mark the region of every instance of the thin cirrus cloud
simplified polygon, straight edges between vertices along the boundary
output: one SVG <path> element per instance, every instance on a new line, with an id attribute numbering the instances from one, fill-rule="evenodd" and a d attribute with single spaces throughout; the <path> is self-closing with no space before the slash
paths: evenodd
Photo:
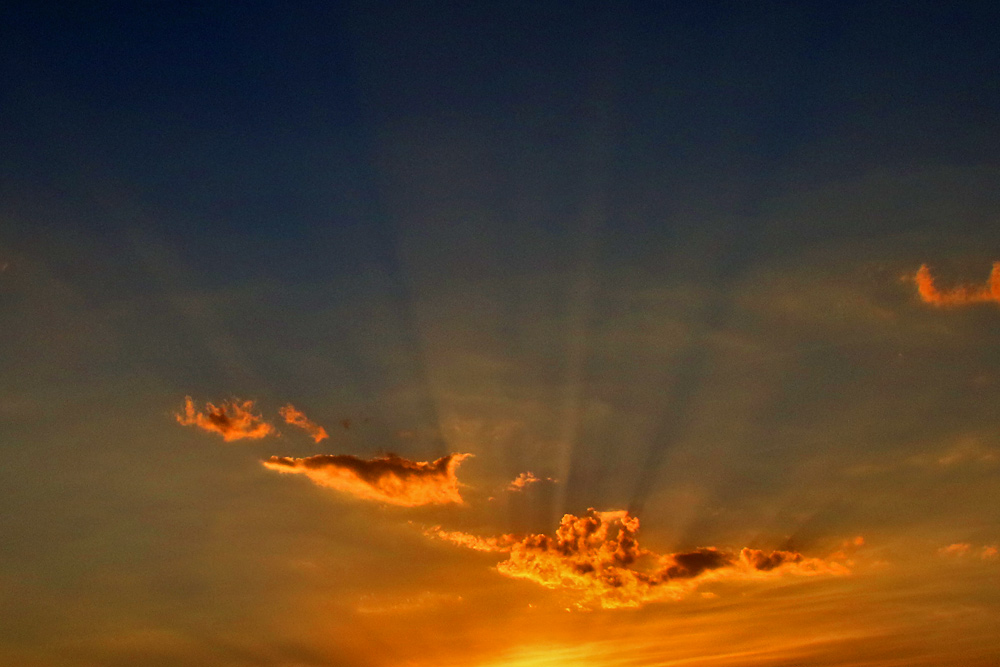
<path id="1" fill-rule="evenodd" d="M 917 286 L 918 293 L 923 302 L 937 306 L 958 306 L 989 302 L 1000 302 L 1000 262 L 994 262 L 988 281 L 983 285 L 962 285 L 946 290 L 942 290 L 937 287 L 929 267 L 923 263 L 914 276 L 914 280 Z"/>
<path id="2" fill-rule="evenodd" d="M 279 413 L 285 421 L 287 423 L 305 430 L 314 441 L 318 442 L 329 437 L 328 433 L 323 427 L 308 419 L 303 412 L 297 409 L 291 404 L 287 404 L 286 406 L 279 408 Z"/>
<path id="3" fill-rule="evenodd" d="M 217 433 L 223 437 L 226 442 L 248 439 L 259 439 L 275 433 L 275 428 L 260 415 L 253 414 L 254 400 L 241 401 L 237 399 L 222 402 L 219 406 L 207 402 L 203 411 L 196 411 L 192 397 L 185 397 L 184 414 L 174 414 L 179 424 L 187 426 L 194 426 L 206 431 Z"/>
<path id="4" fill-rule="evenodd" d="M 462 532 L 433 527 L 425 531 L 426 535 L 478 551 L 505 553 L 508 559 L 496 565 L 502 575 L 531 581 L 551 589 L 565 589 L 577 595 L 577 608 L 635 608 L 650 602 L 681 599 L 707 581 L 764 579 L 784 575 L 849 575 L 848 565 L 838 560 L 843 554 L 828 559 L 810 558 L 793 551 L 764 551 L 746 548 L 736 553 L 709 547 L 687 552 L 661 555 L 640 547 L 636 538 L 640 521 L 623 510 L 602 512 L 590 509 L 584 517 L 565 514 L 554 537 L 542 534 L 522 536 L 481 537 Z"/>
<path id="5" fill-rule="evenodd" d="M 461 462 L 473 455 L 453 452 L 432 462 L 411 461 L 390 453 L 367 461 L 351 455 L 319 455 L 303 458 L 295 458 L 274 456 L 261 463 L 267 468 L 281 473 L 302 474 L 318 485 L 328 487 L 364 500 L 370 500 L 398 506 L 413 507 L 426 505 L 463 504 L 456 472 Z"/>

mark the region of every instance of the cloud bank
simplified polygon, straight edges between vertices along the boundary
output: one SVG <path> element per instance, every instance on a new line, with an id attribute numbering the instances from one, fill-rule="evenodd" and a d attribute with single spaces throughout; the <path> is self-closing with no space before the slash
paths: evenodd
<path id="1" fill-rule="evenodd" d="M 219 407 L 207 402 L 203 412 L 196 411 L 191 397 L 186 397 L 184 414 L 174 414 L 179 424 L 187 426 L 195 426 L 203 430 L 220 434 L 227 443 L 243 439 L 260 439 L 275 432 L 274 427 L 263 420 L 262 416 L 252 414 L 254 401 L 250 400 L 240 402 L 237 398 L 230 402 L 223 402 Z"/>
<path id="2" fill-rule="evenodd" d="M 941 307 L 946 306 L 957 306 L 988 302 L 1000 302 L 1000 262 L 995 262 L 985 285 L 976 286 L 972 285 L 965 285 L 956 287 L 949 290 L 940 290 L 936 285 L 929 268 L 926 264 L 921 265 L 914 277 L 920 298 L 926 303 Z"/>
<path id="3" fill-rule="evenodd" d="M 570 590 L 578 596 L 577 608 L 635 608 L 650 602 L 681 598 L 708 581 L 762 579 L 784 575 L 842 575 L 850 573 L 847 566 L 833 559 L 810 558 L 793 551 L 764 551 L 746 548 L 736 553 L 708 547 L 687 552 L 661 555 L 640 547 L 636 538 L 640 521 L 625 511 L 600 512 L 590 509 L 585 517 L 565 514 L 554 537 L 542 534 L 533 534 L 521 537 L 510 535 L 486 538 L 436 527 L 425 531 L 428 536 L 480 551 L 507 553 L 507 559 L 496 566 L 504 576 L 532 581 L 548 588 Z"/>
<path id="4" fill-rule="evenodd" d="M 291 403 L 279 409 L 279 413 L 285 421 L 287 423 L 305 430 L 317 443 L 329 437 L 327 431 L 322 427 L 308 419 L 304 413 L 296 409 Z"/>
<path id="5" fill-rule="evenodd" d="M 265 467 L 283 473 L 303 474 L 316 484 L 337 490 L 361 499 L 408 507 L 438 504 L 463 504 L 456 472 L 461 462 L 473 455 L 461 453 L 453 453 L 431 462 L 414 462 L 390 453 L 367 461 L 351 455 L 318 455 L 304 458 L 274 457 L 262 462 Z"/>

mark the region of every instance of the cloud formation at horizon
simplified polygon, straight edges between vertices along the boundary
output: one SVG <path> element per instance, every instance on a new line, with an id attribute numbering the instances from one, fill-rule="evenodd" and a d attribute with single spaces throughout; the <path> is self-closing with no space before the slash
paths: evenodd
<path id="1" fill-rule="evenodd" d="M 218 407 L 211 403 L 206 403 L 204 412 L 196 411 L 192 397 L 186 396 L 184 414 L 175 413 L 176 420 L 183 426 L 195 426 L 203 430 L 220 434 L 227 443 L 243 439 L 260 439 L 276 432 L 274 426 L 263 420 L 263 416 L 252 414 L 254 400 L 241 401 L 235 398 L 231 401 L 224 401 Z"/>
<path id="2" fill-rule="evenodd" d="M 963 285 L 943 291 L 937 287 L 929 268 L 926 264 L 922 264 L 914 276 L 919 295 L 923 302 L 940 307 L 951 306 L 957 306 L 989 302 L 1000 302 L 1000 262 L 994 262 L 991 272 L 985 285 Z"/>
<path id="3" fill-rule="evenodd" d="M 334 489 L 361 499 L 408 507 L 438 504 L 464 504 L 459 491 L 461 485 L 458 481 L 456 471 L 462 461 L 473 455 L 465 453 L 452 453 L 431 462 L 410 461 L 394 454 L 388 454 L 368 460 L 361 459 L 352 455 L 319 455 L 303 458 L 273 456 L 262 463 L 266 468 L 279 472 L 303 474 L 318 485 Z"/>
<path id="4" fill-rule="evenodd" d="M 624 510 L 600 512 L 590 508 L 585 516 L 564 515 L 554 537 L 542 534 L 521 536 L 481 537 L 458 531 L 448 531 L 438 527 L 427 529 L 426 535 L 478 551 L 504 553 L 509 557 L 497 565 L 498 572 L 508 577 L 526 579 L 551 589 L 566 589 L 578 594 L 577 608 L 635 608 L 650 602 L 680 599 L 708 581 L 761 579 L 783 575 L 849 575 L 848 565 L 833 559 L 810 558 L 793 551 L 766 551 L 745 548 L 736 553 L 710 547 L 700 548 L 687 552 L 661 555 L 640 547 L 636 538 L 640 521 Z"/>
<path id="5" fill-rule="evenodd" d="M 305 414 L 289 403 L 285 406 L 279 408 L 279 413 L 285 421 L 287 423 L 305 430 L 313 439 L 317 443 L 329 437 L 328 433 L 323 427 L 308 419 Z"/>

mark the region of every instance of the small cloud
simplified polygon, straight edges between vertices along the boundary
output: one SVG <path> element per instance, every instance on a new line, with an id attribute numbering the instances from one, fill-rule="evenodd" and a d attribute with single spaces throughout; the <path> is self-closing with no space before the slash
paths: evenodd
<path id="1" fill-rule="evenodd" d="M 303 474 L 315 483 L 363 499 L 401 506 L 411 507 L 434 504 L 462 504 L 456 471 L 462 461 L 472 454 L 453 453 L 431 462 L 414 462 L 390 453 L 367 461 L 350 455 L 318 455 L 304 458 L 274 457 L 262 462 L 266 468 L 280 472 Z"/>
<path id="2" fill-rule="evenodd" d="M 968 543 L 954 543 L 952 544 L 941 548 L 937 551 L 940 555 L 949 556 L 964 556 L 972 549 L 972 545 Z"/>
<path id="3" fill-rule="evenodd" d="M 260 439 L 276 432 L 274 427 L 263 420 L 262 416 L 252 414 L 254 400 L 240 401 L 236 399 L 216 406 L 211 403 L 206 403 L 205 410 L 201 412 L 196 411 L 191 397 L 186 397 L 184 414 L 175 414 L 176 419 L 181 425 L 198 427 L 206 431 L 218 433 L 228 442 L 244 439 Z"/>
<path id="4" fill-rule="evenodd" d="M 463 597 L 459 595 L 425 591 L 419 594 L 393 599 L 381 599 L 376 596 L 368 595 L 362 596 L 361 603 L 356 606 L 355 611 L 361 614 L 397 614 L 421 612 L 431 608 L 437 608 L 442 606 L 459 604 L 463 602 Z"/>
<path id="5" fill-rule="evenodd" d="M 975 463 L 988 464 L 998 459 L 996 451 L 983 445 L 977 439 L 968 439 L 957 444 L 935 460 L 938 465 L 945 467 L 968 463 Z"/>
<path id="6" fill-rule="evenodd" d="M 913 278 L 917 286 L 918 294 L 923 302 L 939 307 L 968 305 L 977 303 L 994 302 L 1000 302 L 1000 262 L 995 262 L 985 285 L 963 285 L 947 290 L 940 290 L 936 285 L 929 268 L 926 264 L 922 264 Z"/>
<path id="7" fill-rule="evenodd" d="M 850 539 L 844 540 L 839 550 L 831 554 L 829 558 L 836 560 L 845 561 L 849 566 L 854 562 L 848 559 L 860 548 L 864 546 L 865 542 L 864 537 L 860 535 Z"/>
<path id="8" fill-rule="evenodd" d="M 552 478 L 545 478 L 545 480 L 536 477 L 531 471 L 521 473 L 506 487 L 508 491 L 517 492 L 523 491 L 527 486 L 544 481 L 555 483 L 557 481 Z"/>
<path id="9" fill-rule="evenodd" d="M 970 543 L 955 543 L 938 549 L 938 554 L 943 556 L 952 557 L 964 557 L 968 555 L 972 555 L 974 551 L 978 552 L 978 556 L 983 560 L 992 560 L 996 558 L 1000 555 L 1000 549 L 995 545 L 985 545 L 977 549 Z"/>
<path id="10" fill-rule="evenodd" d="M 279 413 L 287 423 L 301 428 L 307 432 L 317 443 L 329 437 L 325 429 L 308 419 L 303 412 L 296 409 L 291 403 L 279 409 Z"/>
<path id="11" fill-rule="evenodd" d="M 554 537 L 542 534 L 520 536 L 481 537 L 458 531 L 447 531 L 437 527 L 424 531 L 426 535 L 478 551 L 505 553 L 508 559 L 497 564 L 498 573 L 509 577 L 529 580 L 548 588 L 572 591 L 578 598 L 577 608 L 635 608 L 651 602 L 684 597 L 704 582 L 725 579 L 760 579 L 788 574 L 803 575 L 842 575 L 850 572 L 845 565 L 830 559 L 811 558 L 792 551 L 764 551 L 745 548 L 737 553 L 706 547 L 687 552 L 661 555 L 640 547 L 637 540 L 639 520 L 623 510 L 600 512 L 590 509 L 584 517 L 565 514 Z"/>

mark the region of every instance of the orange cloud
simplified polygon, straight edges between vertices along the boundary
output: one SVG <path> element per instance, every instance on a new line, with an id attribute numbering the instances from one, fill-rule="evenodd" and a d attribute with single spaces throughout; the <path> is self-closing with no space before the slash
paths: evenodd
<path id="1" fill-rule="evenodd" d="M 971 550 L 972 545 L 968 543 L 956 543 L 943 547 L 938 550 L 939 554 L 949 556 L 959 556 L 967 554 Z"/>
<path id="2" fill-rule="evenodd" d="M 972 544 L 968 543 L 956 543 L 937 549 L 940 556 L 963 557 L 971 553 L 974 548 Z M 996 545 L 984 545 L 979 551 L 979 557 L 983 560 L 991 560 L 997 557 L 1000 551 Z"/>
<path id="3" fill-rule="evenodd" d="M 937 306 L 955 306 L 994 301 L 1000 303 L 1000 262 L 994 262 L 991 272 L 986 284 L 979 286 L 963 285 L 944 291 L 938 289 L 935 284 L 929 268 L 926 264 L 921 265 L 914 277 L 919 295 L 924 302 Z"/>
<path id="4" fill-rule="evenodd" d="M 394 505 L 410 507 L 433 504 L 462 504 L 456 470 L 462 461 L 472 454 L 453 453 L 431 462 L 414 462 L 392 454 L 365 460 L 349 455 L 318 455 L 304 458 L 274 457 L 262 462 L 265 467 L 279 472 L 303 474 L 316 483 L 360 498 Z"/>
<path id="5" fill-rule="evenodd" d="M 174 414 L 179 424 L 187 426 L 195 426 L 204 430 L 220 434 L 228 442 L 244 439 L 259 439 L 276 432 L 274 427 L 263 420 L 262 416 L 252 414 L 254 400 L 240 402 L 237 398 L 230 402 L 223 402 L 219 407 L 207 402 L 204 412 L 196 412 L 192 397 L 186 397 L 184 414 Z"/>
<path id="6" fill-rule="evenodd" d="M 660 555 L 640 547 L 636 537 L 640 521 L 625 511 L 600 512 L 590 509 L 585 517 L 565 514 L 554 537 L 542 534 L 519 537 L 504 535 L 498 538 L 484 538 L 460 532 L 433 527 L 424 533 L 474 550 L 507 553 L 509 558 L 496 566 L 504 576 L 529 580 L 551 589 L 566 589 L 577 594 L 579 608 L 601 607 L 606 609 L 637 607 L 649 602 L 681 598 L 705 582 L 726 579 L 759 579 L 783 575 L 848 574 L 847 566 L 837 561 L 806 557 L 797 552 L 742 549 L 738 554 L 710 547 L 682 553 Z"/>
<path id="7" fill-rule="evenodd" d="M 279 409 L 279 413 L 287 423 L 301 428 L 307 432 L 317 443 L 329 437 L 325 429 L 307 418 L 304 413 L 296 409 L 291 403 Z"/>
<path id="8" fill-rule="evenodd" d="M 542 479 L 537 477 L 532 472 L 529 471 L 521 473 L 506 487 L 508 491 L 517 492 L 522 491 L 528 486 L 543 481 Z M 544 481 L 555 482 L 554 478 L 546 478 Z"/>

